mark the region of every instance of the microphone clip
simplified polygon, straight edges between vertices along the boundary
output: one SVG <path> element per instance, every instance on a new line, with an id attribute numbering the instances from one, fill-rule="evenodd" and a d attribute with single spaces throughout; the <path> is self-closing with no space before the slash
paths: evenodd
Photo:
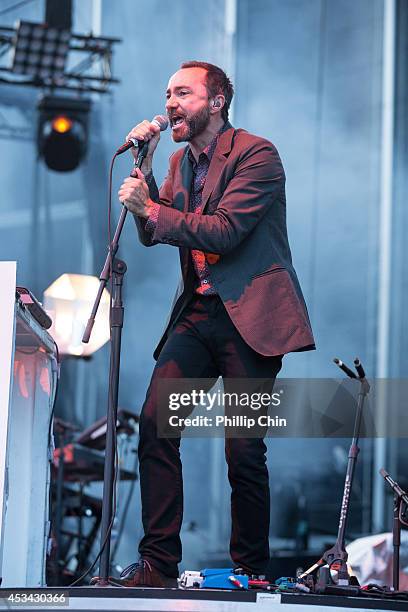
<path id="1" fill-rule="evenodd" d="M 137 158 L 134 163 L 134 167 L 140 168 L 144 160 L 147 155 L 148 149 L 148 142 L 144 142 L 142 147 L 139 147 L 138 151 L 138 155 Z"/>

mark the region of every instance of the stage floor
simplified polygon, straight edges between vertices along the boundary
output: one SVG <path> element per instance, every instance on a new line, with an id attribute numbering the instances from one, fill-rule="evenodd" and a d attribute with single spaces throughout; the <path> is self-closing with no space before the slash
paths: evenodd
<path id="1" fill-rule="evenodd" d="M 15 608 L 21 610 L 73 610 L 77 612 L 98 610 L 109 611 L 124 611 L 131 610 L 147 612 L 248 612 L 255 611 L 284 612 L 288 611 L 303 612 L 345 612 L 350 609 L 365 611 L 386 611 L 391 610 L 404 612 L 408 611 L 408 602 L 401 600 L 382 600 L 374 598 L 303 594 L 272 594 L 252 591 L 246 592 L 211 590 L 149 589 L 137 589 L 77 587 L 78 588 L 18 589 L 0 589 L 0 610 L 9 610 Z"/>

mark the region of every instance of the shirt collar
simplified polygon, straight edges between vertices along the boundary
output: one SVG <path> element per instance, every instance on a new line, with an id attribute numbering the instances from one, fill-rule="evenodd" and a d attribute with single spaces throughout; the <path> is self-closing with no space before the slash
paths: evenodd
<path id="1" fill-rule="evenodd" d="M 197 163 L 192 153 L 191 148 L 189 148 L 188 155 L 190 160 L 194 165 L 198 164 L 201 156 L 205 155 L 210 163 L 218 142 L 219 136 L 224 132 L 230 127 L 227 120 L 222 127 L 218 132 L 213 139 L 201 153 L 200 153 L 198 162 Z"/>

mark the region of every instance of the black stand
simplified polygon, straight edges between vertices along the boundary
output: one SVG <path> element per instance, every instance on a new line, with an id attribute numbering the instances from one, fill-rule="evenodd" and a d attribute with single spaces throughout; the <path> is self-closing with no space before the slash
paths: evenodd
<path id="1" fill-rule="evenodd" d="M 399 515 L 401 506 L 401 501 L 400 497 L 396 494 L 394 494 L 393 515 L 393 587 L 394 591 L 399 591 L 399 570 L 400 552 L 401 530 L 401 524 L 399 519 Z"/>
<path id="2" fill-rule="evenodd" d="M 63 506 L 63 496 L 64 474 L 65 448 L 65 431 L 62 427 L 60 432 L 59 430 L 58 442 L 60 453 L 58 461 L 57 480 L 56 503 L 56 518 L 55 522 L 56 526 L 57 565 L 57 583 L 59 584 L 62 577 L 61 567 L 62 551 L 62 528 Z"/>
<path id="3" fill-rule="evenodd" d="M 335 564 L 338 571 L 338 583 L 335 588 L 344 587 L 350 588 L 350 577 L 348 573 L 347 564 L 348 555 L 345 545 L 345 533 L 349 512 L 351 493 L 357 459 L 360 450 L 358 445 L 360 433 L 363 408 L 365 399 L 369 392 L 370 386 L 365 376 L 364 370 L 358 358 L 355 358 L 354 363 L 356 369 L 357 375 L 342 362 L 338 358 L 333 361 L 351 378 L 359 380 L 360 386 L 357 409 L 354 427 L 353 437 L 349 451 L 347 468 L 340 514 L 337 539 L 335 545 L 324 553 L 321 559 L 318 561 L 299 577 L 301 579 L 305 578 L 319 568 L 322 568 L 318 584 L 318 590 L 321 592 L 328 592 L 326 585 L 333 584 L 330 574 L 330 570 Z M 328 565 L 327 571 L 322 567 Z"/>
<path id="4" fill-rule="evenodd" d="M 401 515 L 402 503 L 403 501 L 408 508 L 408 496 L 390 476 L 383 467 L 379 472 L 390 486 L 394 492 L 393 511 L 393 591 L 399 591 L 399 576 L 400 554 L 401 528 Z"/>
<path id="5" fill-rule="evenodd" d="M 123 206 L 110 248 L 103 269 L 99 278 L 100 282 L 95 302 L 82 339 L 85 344 L 89 341 L 102 294 L 111 275 L 113 282 L 113 291 L 110 316 L 111 344 L 109 383 L 105 460 L 101 529 L 101 551 L 99 577 L 91 583 L 97 586 L 107 586 L 109 582 L 110 558 L 110 540 L 113 517 L 113 499 L 115 470 L 116 430 L 118 399 L 120 364 L 121 338 L 124 316 L 124 309 L 122 299 L 122 293 L 123 277 L 127 268 L 125 262 L 115 257 L 119 244 L 120 237 L 127 214 L 127 208 Z M 140 150 L 135 166 L 140 168 L 147 153 L 148 146 L 147 142 Z"/>
<path id="6" fill-rule="evenodd" d="M 102 552 L 100 560 L 99 581 L 99 586 L 107 585 L 110 567 L 110 536 L 113 511 L 113 499 L 116 435 L 116 428 L 119 384 L 121 337 L 123 327 L 124 311 L 122 300 L 123 277 L 126 271 L 126 263 L 114 257 L 112 266 L 113 290 L 111 316 L 111 347 L 108 408 L 105 455 L 101 531 L 101 544 Z"/>
<path id="7" fill-rule="evenodd" d="M 57 439 L 59 452 L 57 473 L 56 482 L 55 509 L 55 528 L 56 550 L 56 584 L 60 584 L 62 579 L 63 561 L 63 528 L 64 506 L 64 481 L 65 477 L 64 473 L 65 465 L 65 446 L 69 440 L 69 435 L 78 430 L 78 428 L 59 418 L 55 418 L 53 431 L 58 437 Z"/>

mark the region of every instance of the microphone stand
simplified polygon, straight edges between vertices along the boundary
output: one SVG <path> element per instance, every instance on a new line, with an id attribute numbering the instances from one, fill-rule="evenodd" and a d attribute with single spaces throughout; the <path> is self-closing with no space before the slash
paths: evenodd
<path id="1" fill-rule="evenodd" d="M 109 582 L 110 558 L 110 541 L 113 513 L 113 498 L 115 463 L 116 441 L 116 429 L 118 402 L 121 340 L 124 316 L 124 309 L 122 298 L 123 277 L 127 269 L 126 263 L 122 260 L 115 257 L 119 246 L 119 241 L 127 214 L 127 208 L 123 205 L 117 225 L 104 266 L 99 278 L 100 283 L 96 297 L 82 340 L 85 344 L 89 341 L 102 294 L 111 276 L 113 281 L 113 291 L 110 315 L 110 359 L 107 422 L 102 510 L 100 541 L 101 545 L 99 575 L 92 583 L 97 586 L 107 586 Z M 140 168 L 147 153 L 149 143 L 145 143 L 139 151 L 135 167 Z"/>
<path id="2" fill-rule="evenodd" d="M 350 578 L 347 567 L 348 554 L 345 545 L 345 531 L 349 512 L 351 492 L 359 450 L 358 444 L 360 433 L 364 401 L 370 390 L 370 386 L 366 378 L 364 370 L 358 358 L 354 359 L 355 373 L 340 360 L 335 358 L 334 363 L 351 378 L 359 380 L 360 386 L 358 397 L 357 411 L 355 419 L 353 437 L 349 451 L 347 468 L 340 514 L 337 539 L 335 545 L 324 553 L 320 560 L 298 577 L 303 579 L 321 567 L 316 591 L 329 593 L 334 588 L 340 591 L 342 589 L 349 590 L 357 587 L 350 587 Z M 334 586 L 331 579 L 330 570 L 333 565 L 338 565 L 338 584 Z M 323 568 L 326 564 L 329 568 Z"/>
<path id="3" fill-rule="evenodd" d="M 401 508 L 403 501 L 408 508 L 408 496 L 390 476 L 385 470 L 384 468 L 381 468 L 380 473 L 392 489 L 394 493 L 393 512 L 393 591 L 399 591 L 399 576 L 400 554 L 401 528 Z"/>

